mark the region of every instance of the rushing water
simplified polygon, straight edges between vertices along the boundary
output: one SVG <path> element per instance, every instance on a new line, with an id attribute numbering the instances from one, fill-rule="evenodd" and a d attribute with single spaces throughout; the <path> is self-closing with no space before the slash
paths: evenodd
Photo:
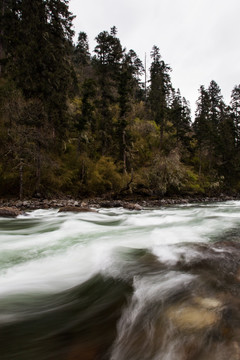
<path id="1" fill-rule="evenodd" d="M 15 219 L 0 218 L 0 360 L 236 360 L 240 358 L 240 201 L 203 205 L 192 205 L 143 210 L 139 212 L 120 209 L 101 209 L 96 213 L 59 213 L 55 210 L 37 210 Z"/>

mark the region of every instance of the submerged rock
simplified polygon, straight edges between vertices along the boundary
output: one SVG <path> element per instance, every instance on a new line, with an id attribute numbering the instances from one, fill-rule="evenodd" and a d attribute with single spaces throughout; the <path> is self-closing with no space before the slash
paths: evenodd
<path id="1" fill-rule="evenodd" d="M 88 208 L 89 207 L 85 207 L 69 206 L 64 206 L 59 209 L 59 212 L 78 212 L 76 213 L 81 212 L 97 212 L 96 210 Z"/>
<path id="2" fill-rule="evenodd" d="M 204 303 L 204 307 L 189 305 L 181 307 L 182 306 L 172 306 L 167 312 L 167 317 L 175 326 L 181 330 L 201 330 L 210 327 L 214 325 L 218 322 L 219 318 L 219 314 L 211 309 L 208 309 L 207 300 L 205 305 Z M 203 304 L 205 301 L 203 298 Z"/>
<path id="3" fill-rule="evenodd" d="M 222 302 L 218 299 L 214 298 L 208 298 L 210 297 L 205 298 L 201 297 L 195 297 L 194 300 L 195 303 L 200 306 L 207 309 L 211 309 L 215 310 L 220 308 L 222 306 Z"/>
<path id="4" fill-rule="evenodd" d="M 23 214 L 23 212 L 15 208 L 9 207 L 1 207 L 0 210 L 0 217 L 9 217 L 14 218 L 18 216 L 19 215 Z"/>

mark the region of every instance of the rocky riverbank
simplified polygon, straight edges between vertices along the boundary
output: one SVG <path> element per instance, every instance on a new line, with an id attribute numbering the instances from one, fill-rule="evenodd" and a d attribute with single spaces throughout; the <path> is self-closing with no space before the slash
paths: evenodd
<path id="1" fill-rule="evenodd" d="M 156 208 L 158 207 L 175 205 L 197 203 L 209 203 L 236 200 L 240 199 L 240 196 L 230 196 L 222 195 L 218 197 L 201 197 L 169 198 L 150 198 L 146 199 L 138 198 L 131 198 L 122 200 L 116 200 L 100 198 L 93 198 L 81 200 L 69 199 L 29 199 L 21 201 L 19 200 L 12 200 L 0 199 L 0 208 L 8 209 L 15 209 L 16 215 L 23 211 L 41 209 L 59 208 L 62 211 L 79 211 L 88 211 L 92 209 L 122 207 L 131 210 L 140 210 L 143 208 Z"/>

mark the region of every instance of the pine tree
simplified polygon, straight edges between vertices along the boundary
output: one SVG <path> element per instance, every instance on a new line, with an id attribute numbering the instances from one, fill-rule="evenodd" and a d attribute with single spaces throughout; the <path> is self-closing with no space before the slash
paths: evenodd
<path id="1" fill-rule="evenodd" d="M 201 174 L 202 170 L 202 164 L 204 155 L 208 150 L 210 145 L 209 142 L 209 133 L 210 129 L 209 112 L 210 103 L 209 96 L 208 92 L 205 90 L 204 86 L 201 86 L 199 91 L 200 93 L 199 97 L 197 101 L 197 107 L 195 115 L 195 120 L 193 126 L 193 127 L 197 141 L 197 145 L 199 153 L 199 174 Z"/>
<path id="2" fill-rule="evenodd" d="M 127 119 L 127 115 L 131 108 L 136 97 L 136 94 L 139 90 L 140 76 L 143 71 L 143 66 L 141 61 L 133 50 L 131 50 L 126 54 L 124 54 L 121 66 L 120 74 L 118 83 L 119 103 L 120 111 L 117 131 L 118 135 L 119 150 L 120 156 L 123 160 L 123 164 L 124 172 L 127 173 L 127 152 L 126 133 Z"/>
<path id="3" fill-rule="evenodd" d="M 171 105 L 170 114 L 170 121 L 171 121 L 176 132 L 176 144 L 177 146 L 182 145 L 186 147 L 188 147 L 190 138 L 189 139 L 189 134 L 191 126 L 190 127 L 191 120 L 189 104 L 187 103 L 186 99 L 181 97 L 180 91 L 178 88 L 177 92 L 173 91 L 173 100 Z"/>
<path id="4" fill-rule="evenodd" d="M 232 92 L 231 96 L 231 100 L 230 104 L 231 106 L 234 124 L 235 130 L 235 145 L 238 147 L 240 147 L 240 85 L 236 86 L 235 86 Z"/>
<path id="5" fill-rule="evenodd" d="M 161 58 L 158 46 L 153 46 L 151 54 L 152 62 L 150 70 L 150 84 L 149 97 L 150 107 L 156 124 L 160 125 L 160 149 L 163 141 L 163 133 L 164 133 L 167 120 L 170 96 L 172 88 L 171 79 L 169 74 L 171 70 L 170 66 L 166 64 Z"/>
<path id="6" fill-rule="evenodd" d="M 80 32 L 78 36 L 78 39 L 77 44 L 75 48 L 74 55 L 73 60 L 74 58 L 74 63 L 77 65 L 84 66 L 89 64 L 90 62 L 90 57 L 88 39 L 87 34 L 84 32 Z"/>
<path id="7" fill-rule="evenodd" d="M 220 108 L 221 114 L 220 112 L 219 134 L 218 147 L 216 150 L 218 161 L 218 170 L 220 175 L 223 176 L 226 187 L 231 190 L 231 186 L 236 182 L 237 175 L 240 169 L 240 163 L 239 156 L 237 156 L 237 149 L 235 145 L 235 133 L 234 120 L 229 106 L 227 109 L 223 102 Z"/>
<path id="8" fill-rule="evenodd" d="M 71 83 L 72 69 L 69 62 L 70 44 L 73 33 L 72 29 L 72 21 L 73 17 L 68 8 L 68 0 L 19 0 L 10 2 L 7 10 L 4 15 L 3 20 L 4 25 L 3 34 L 3 40 L 6 48 L 7 64 L 6 70 L 8 74 L 14 81 L 18 88 L 20 88 L 26 98 L 39 98 L 45 105 L 45 109 L 49 116 L 50 121 L 55 124 L 55 128 L 60 131 L 64 127 L 66 108 L 66 103 L 69 87 Z"/>
<path id="9" fill-rule="evenodd" d="M 113 141 L 113 136 L 115 132 L 113 121 L 113 105 L 118 103 L 118 84 L 121 71 L 121 67 L 124 51 L 119 39 L 116 36 L 116 28 L 112 28 L 110 33 L 106 31 L 101 32 L 96 38 L 97 44 L 94 51 L 96 54 L 93 59 L 93 65 L 98 76 L 99 92 L 99 107 L 100 113 L 99 126 L 99 130 L 102 140 L 101 148 L 103 156 L 110 149 Z"/>

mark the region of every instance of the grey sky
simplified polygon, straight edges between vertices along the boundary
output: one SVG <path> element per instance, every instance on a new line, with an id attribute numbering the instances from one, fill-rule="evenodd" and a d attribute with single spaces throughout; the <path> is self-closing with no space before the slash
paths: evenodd
<path id="1" fill-rule="evenodd" d="M 182 94 L 191 104 L 192 112 L 194 111 L 200 85 L 208 86 L 211 80 L 215 80 L 222 90 L 225 101 L 229 102 L 231 92 L 234 86 L 240 83 L 240 46 L 239 42 L 240 28 L 240 0 L 122 0 L 84 0 L 70 0 L 70 10 L 77 16 L 74 22 L 76 35 L 81 31 L 85 31 L 88 35 L 91 51 L 93 51 L 95 44 L 94 38 L 103 30 L 109 30 L 114 24 L 117 28 L 119 37 L 123 46 L 128 49 L 134 49 L 143 62 L 145 51 L 147 55 L 147 67 L 150 67 L 150 52 L 153 45 L 157 45 L 160 49 L 163 60 L 171 66 L 173 70 L 171 75 L 173 86 L 180 89 Z"/>

